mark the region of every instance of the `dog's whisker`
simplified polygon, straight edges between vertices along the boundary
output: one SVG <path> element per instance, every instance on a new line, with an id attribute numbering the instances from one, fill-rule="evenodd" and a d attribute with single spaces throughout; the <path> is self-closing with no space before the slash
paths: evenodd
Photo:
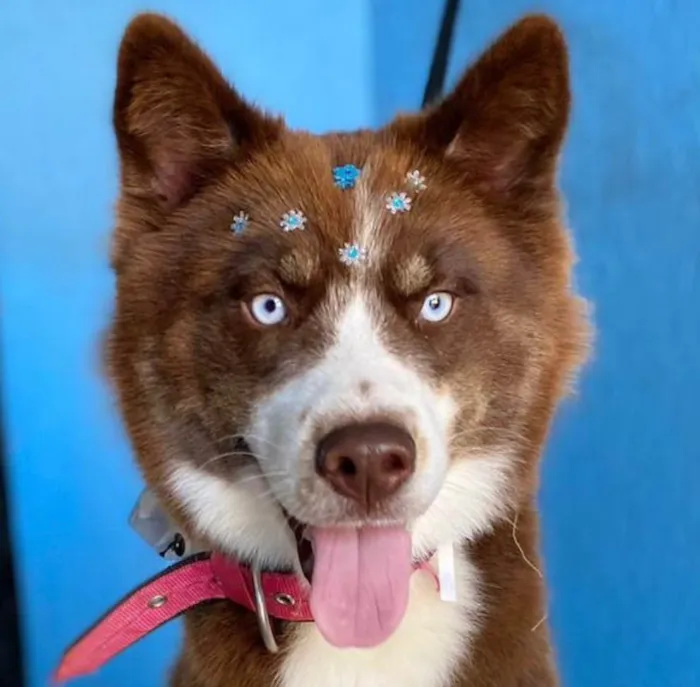
<path id="1" fill-rule="evenodd" d="M 535 632 L 540 626 L 548 620 L 548 613 L 546 612 L 535 625 L 531 628 L 530 632 Z"/>
<path id="2" fill-rule="evenodd" d="M 280 477 L 286 477 L 287 473 L 282 471 L 265 474 L 261 473 L 246 475 L 242 478 L 236 479 L 234 481 L 236 485 L 240 485 L 250 483 L 259 480 L 267 481 L 271 478 Z"/>
<path id="3" fill-rule="evenodd" d="M 257 436 L 257 435 L 250 434 L 243 438 L 244 440 L 258 442 L 266 445 L 278 451 L 282 452 L 286 452 L 288 448 L 264 437 Z"/>
<path id="4" fill-rule="evenodd" d="M 235 434 L 226 435 L 216 440 L 215 443 L 219 444 L 228 441 L 240 440 L 247 442 L 250 440 L 265 444 L 279 451 L 285 451 L 284 447 L 269 439 L 258 435 L 252 434 L 235 433 Z"/>
<path id="5" fill-rule="evenodd" d="M 460 430 L 452 434 L 451 439 L 454 442 L 471 439 L 486 434 L 493 435 L 493 437 L 498 439 L 505 438 L 518 443 L 530 444 L 531 443 L 522 433 L 517 430 L 493 426 L 482 427 Z"/>
<path id="6" fill-rule="evenodd" d="M 540 579 L 544 578 L 542 571 L 529 559 L 518 539 L 517 534 L 517 526 L 519 515 L 516 511 L 514 518 L 510 521 L 512 525 L 512 538 L 522 558 L 529 567 L 536 572 Z"/>
<path id="7" fill-rule="evenodd" d="M 208 459 L 198 467 L 204 468 L 213 463 L 217 461 L 227 459 L 225 458 L 240 457 L 246 457 L 256 459 L 256 455 L 250 452 L 244 451 L 232 451 L 218 454 Z"/>
<path id="8" fill-rule="evenodd" d="M 225 435 L 213 440 L 213 444 L 221 444 L 225 442 L 236 442 L 244 440 L 244 436 L 241 434 L 232 433 L 234 434 L 229 434 Z"/>

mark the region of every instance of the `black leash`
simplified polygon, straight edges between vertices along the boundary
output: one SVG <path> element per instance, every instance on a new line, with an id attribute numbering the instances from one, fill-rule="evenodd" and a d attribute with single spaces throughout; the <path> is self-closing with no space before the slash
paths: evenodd
<path id="1" fill-rule="evenodd" d="M 433 104 L 443 93 L 456 22 L 460 4 L 460 0 L 446 0 L 439 32 L 434 52 L 430 70 L 423 97 L 422 106 Z"/>

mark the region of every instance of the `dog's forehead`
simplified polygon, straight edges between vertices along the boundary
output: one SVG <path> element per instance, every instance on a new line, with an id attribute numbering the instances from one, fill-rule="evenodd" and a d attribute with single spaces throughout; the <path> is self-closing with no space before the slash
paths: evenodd
<path id="1" fill-rule="evenodd" d="M 242 211 L 250 215 L 252 233 L 279 246 L 277 267 L 294 283 L 304 283 L 316 269 L 330 267 L 329 261 L 346 274 L 357 274 L 359 266 L 377 268 L 390 264 L 402 273 L 398 277 L 402 290 L 413 291 L 428 282 L 429 264 L 426 258 L 428 235 L 421 229 L 431 226 L 430 241 L 451 230 L 441 215 L 444 207 L 436 179 L 440 167 L 411 148 L 401 148 L 370 132 L 351 134 L 316 136 L 303 133 L 290 133 L 270 149 L 252 157 L 250 162 L 235 173 L 230 183 Z M 463 206 L 454 216 L 469 217 Z"/>

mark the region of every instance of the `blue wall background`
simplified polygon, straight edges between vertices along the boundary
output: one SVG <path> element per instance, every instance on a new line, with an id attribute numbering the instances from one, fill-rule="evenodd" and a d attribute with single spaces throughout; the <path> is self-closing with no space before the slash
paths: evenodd
<path id="1" fill-rule="evenodd" d="M 577 276 L 583 292 L 595 301 L 599 333 L 596 358 L 583 377 L 579 394 L 561 412 L 545 464 L 543 496 L 545 546 L 552 593 L 551 616 L 566 684 L 575 687 L 690 687 L 700 684 L 700 507 L 696 496 L 700 467 L 696 390 L 700 387 L 700 65 L 697 46 L 700 6 L 695 0 L 629 3 L 504 0 L 463 0 L 450 73 L 451 81 L 487 41 L 526 10 L 546 10 L 561 20 L 571 44 L 575 108 L 562 177 L 581 260 Z M 106 262 L 112 205 L 116 191 L 116 160 L 109 120 L 116 48 L 125 23 L 144 4 L 127 0 L 107 3 L 25 0 L 0 10 L 0 285 L 2 372 L 12 509 L 30 687 L 43 686 L 63 647 L 126 590 L 161 566 L 124 522 L 141 485 L 101 376 L 96 343 L 108 317 L 113 286 Z M 148 6 L 172 14 L 198 38 L 245 95 L 286 114 L 291 125 L 319 131 L 377 124 L 420 103 L 442 4 L 420 0 L 266 0 L 262 3 L 161 1 Z M 146 687 L 159 684 L 176 646 L 178 627 L 171 626 L 150 637 L 83 685 Z"/>

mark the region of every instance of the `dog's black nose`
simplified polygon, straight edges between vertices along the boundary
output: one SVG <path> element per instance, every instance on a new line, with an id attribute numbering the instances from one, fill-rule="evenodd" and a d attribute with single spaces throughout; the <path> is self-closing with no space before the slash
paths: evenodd
<path id="1" fill-rule="evenodd" d="M 415 442 L 406 430 L 386 422 L 349 425 L 333 431 L 319 442 L 316 457 L 316 471 L 338 493 L 357 502 L 368 511 L 379 502 L 394 494 L 415 471 Z"/>

